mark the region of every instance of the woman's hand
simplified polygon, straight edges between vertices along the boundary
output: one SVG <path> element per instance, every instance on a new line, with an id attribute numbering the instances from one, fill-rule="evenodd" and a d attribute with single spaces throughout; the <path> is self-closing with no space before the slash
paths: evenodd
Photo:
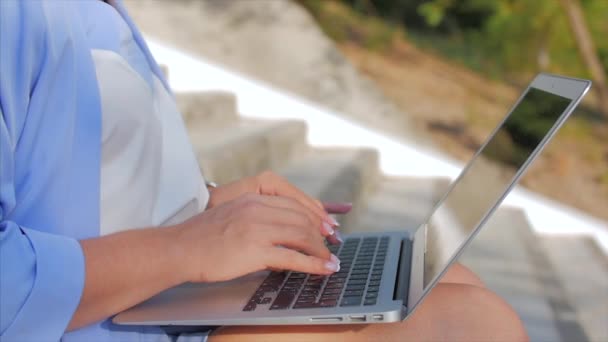
<path id="1" fill-rule="evenodd" d="M 212 208 L 232 200 L 246 193 L 252 193 L 260 195 L 287 197 L 293 199 L 308 209 L 307 214 L 316 217 L 322 221 L 321 230 L 323 236 L 328 237 L 330 242 L 335 243 L 341 242 L 341 239 L 335 230 L 335 227 L 339 226 L 338 222 L 327 213 L 343 214 L 349 212 L 353 205 L 346 203 L 329 203 L 323 204 L 319 201 L 309 196 L 283 178 L 272 172 L 267 171 L 255 176 L 245 178 L 216 188 L 211 191 L 208 208 Z"/>
<path id="2" fill-rule="evenodd" d="M 230 280 L 254 272 L 271 268 L 293 270 L 302 272 L 327 275 L 339 271 L 339 260 L 328 251 L 319 228 L 324 224 L 317 211 L 312 212 L 311 206 L 307 206 L 291 198 L 248 193 L 233 200 L 223 202 L 183 223 L 176 226 L 177 238 L 174 251 L 183 262 L 187 281 L 200 282 L 212 282 Z"/>

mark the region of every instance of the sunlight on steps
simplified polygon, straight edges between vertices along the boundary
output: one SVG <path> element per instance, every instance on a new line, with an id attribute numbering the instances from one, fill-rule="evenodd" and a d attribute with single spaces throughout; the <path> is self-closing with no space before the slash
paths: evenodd
<path id="1" fill-rule="evenodd" d="M 169 66 L 169 82 L 175 92 L 224 90 L 234 93 L 237 97 L 239 113 L 244 117 L 255 119 L 295 119 L 305 121 L 308 127 L 308 141 L 312 146 L 321 147 L 327 146 L 338 147 L 366 147 L 376 149 L 380 156 L 380 168 L 384 174 L 392 176 L 434 178 L 443 177 L 453 179 L 457 177 L 463 165 L 440 153 L 412 142 L 399 141 L 369 129 L 300 98 L 222 68 L 197 57 L 190 56 L 153 39 L 147 38 L 150 48 L 158 63 Z M 608 253 L 608 223 L 524 189 L 518 186 L 505 200 L 505 204 L 523 209 L 534 230 L 540 233 L 565 235 L 572 234 L 583 234 L 593 236 L 607 255 Z"/>

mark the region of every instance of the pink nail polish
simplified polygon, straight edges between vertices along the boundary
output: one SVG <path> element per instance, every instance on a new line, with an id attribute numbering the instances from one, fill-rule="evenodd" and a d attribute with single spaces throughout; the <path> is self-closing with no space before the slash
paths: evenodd
<path id="1" fill-rule="evenodd" d="M 328 216 L 330 221 L 330 225 L 331 224 L 336 227 L 339 227 L 340 225 L 338 221 L 333 217 L 332 216 Z"/>
<path id="2" fill-rule="evenodd" d="M 325 267 L 328 271 L 337 272 L 340 270 L 340 265 L 330 261 L 329 261 L 325 263 Z"/>
<path id="3" fill-rule="evenodd" d="M 322 224 L 324 229 L 328 235 L 334 235 L 335 231 L 331 226 L 331 225 L 326 222 L 323 222 Z"/>
<path id="4" fill-rule="evenodd" d="M 344 242 L 344 241 L 339 230 L 335 230 L 335 234 L 334 235 L 336 240 L 339 241 L 340 244 Z"/>
<path id="5" fill-rule="evenodd" d="M 330 258 L 331 262 L 336 263 L 334 264 L 340 265 L 341 262 L 340 261 L 338 257 L 333 254 L 331 254 Z"/>

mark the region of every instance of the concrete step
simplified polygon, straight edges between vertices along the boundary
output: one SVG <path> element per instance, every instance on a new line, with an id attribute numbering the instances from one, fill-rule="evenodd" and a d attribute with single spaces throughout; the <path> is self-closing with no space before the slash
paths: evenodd
<path id="1" fill-rule="evenodd" d="M 364 206 L 360 208 L 347 220 L 346 224 L 351 231 L 415 230 L 429 214 L 437 202 L 444 194 L 449 184 L 449 179 L 431 178 L 383 178 L 369 196 Z"/>
<path id="2" fill-rule="evenodd" d="M 591 238 L 582 236 L 546 236 L 541 236 L 541 247 L 548 259 L 548 267 L 552 268 L 555 274 L 557 282 L 561 285 L 563 294 L 568 305 L 555 305 L 556 313 L 564 320 L 572 320 L 580 323 L 589 341 L 608 341 L 608 259 Z M 567 340 L 575 340 L 571 338 Z"/>
<path id="3" fill-rule="evenodd" d="M 500 207 L 459 260 L 479 275 L 489 289 L 493 290 L 513 306 L 523 321 L 532 341 L 585 341 L 586 336 L 578 322 L 558 316 L 556 307 L 568 307 L 560 284 L 553 269 L 549 266 L 548 261 L 540 247 L 541 241 L 533 232 L 523 211 L 514 208 Z"/>
<path id="4" fill-rule="evenodd" d="M 234 123 L 238 120 L 236 96 L 232 93 L 221 91 L 207 91 L 203 92 L 182 92 L 175 95 L 177 103 L 185 122 L 188 126 L 193 125 L 202 125 L 200 124 L 220 126 L 219 125 Z"/>
<path id="5" fill-rule="evenodd" d="M 323 201 L 330 201 L 351 202 L 356 209 L 365 202 L 365 198 L 379 178 L 378 155 L 376 151 L 368 149 L 325 148 L 311 150 L 308 154 L 302 157 L 294 157 L 287 166 L 276 171 L 310 195 Z M 336 218 L 342 223 L 354 213 Z"/>
<path id="6" fill-rule="evenodd" d="M 306 142 L 306 126 L 303 122 L 286 120 L 282 121 L 240 120 L 232 124 L 224 125 L 190 124 L 188 128 L 191 141 L 197 154 L 198 159 L 206 179 L 223 184 L 244 177 L 256 174 L 265 170 L 279 168 L 294 156 L 303 155 L 308 149 Z"/>

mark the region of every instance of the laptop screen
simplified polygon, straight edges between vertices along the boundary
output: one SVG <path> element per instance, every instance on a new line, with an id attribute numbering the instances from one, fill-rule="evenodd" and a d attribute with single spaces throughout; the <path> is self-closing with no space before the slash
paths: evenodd
<path id="1" fill-rule="evenodd" d="M 519 103 L 475 158 L 462 173 L 442 203 L 433 213 L 428 221 L 427 240 L 427 252 L 425 257 L 424 284 L 425 290 L 443 270 L 491 209 L 497 204 L 513 181 L 516 173 L 526 162 L 566 109 L 573 100 L 535 88 L 530 88 Z"/>

